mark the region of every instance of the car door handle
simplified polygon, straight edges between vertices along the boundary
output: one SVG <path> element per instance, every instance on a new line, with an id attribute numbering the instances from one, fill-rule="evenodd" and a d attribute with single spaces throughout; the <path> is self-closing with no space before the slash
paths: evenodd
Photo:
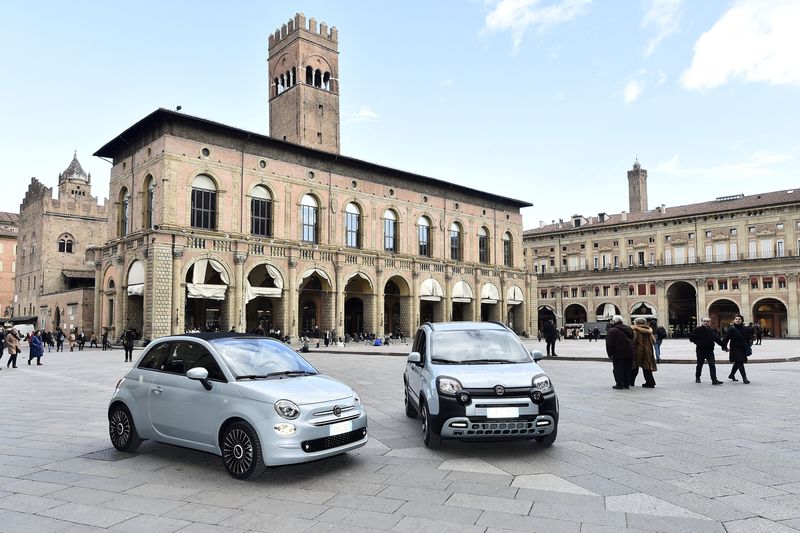
<path id="1" fill-rule="evenodd" d="M 154 387 L 153 387 L 149 390 L 155 394 L 159 394 L 163 392 L 163 391 L 162 387 L 158 386 Z"/>

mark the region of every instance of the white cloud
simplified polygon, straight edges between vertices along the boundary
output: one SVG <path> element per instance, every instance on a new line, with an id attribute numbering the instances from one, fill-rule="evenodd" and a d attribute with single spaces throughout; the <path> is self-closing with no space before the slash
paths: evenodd
<path id="1" fill-rule="evenodd" d="M 514 40 L 515 49 L 520 45 L 526 30 L 530 27 L 541 33 L 550 27 L 570 21 L 585 13 L 591 3 L 591 0 L 563 0 L 541 6 L 543 0 L 489 0 L 489 4 L 494 4 L 494 8 L 487 14 L 481 34 L 511 30 Z"/>
<path id="2" fill-rule="evenodd" d="M 800 20 L 800 3 L 796 0 L 740 0 L 695 42 L 692 64 L 683 74 L 681 79 L 683 88 L 701 90 L 714 88 L 735 79 L 747 82 L 766 82 L 773 85 L 800 85 L 800 63 L 797 59 L 797 52 L 800 48 L 800 34 L 797 30 L 797 25 Z"/>
<path id="3" fill-rule="evenodd" d="M 643 85 L 639 81 L 635 80 L 630 80 L 626 85 L 624 89 L 623 98 L 625 103 L 630 103 L 636 100 L 641 94 L 643 90 Z"/>
<path id="4" fill-rule="evenodd" d="M 709 180 L 721 183 L 756 181 L 763 182 L 765 176 L 785 176 L 785 171 L 779 168 L 780 164 L 793 160 L 794 156 L 788 153 L 781 153 L 758 150 L 743 157 L 733 162 L 700 167 L 683 166 L 678 155 L 657 164 L 650 172 L 654 175 L 661 175 L 679 178 Z"/>
<path id="5" fill-rule="evenodd" d="M 345 122 L 370 122 L 379 120 L 381 116 L 370 109 L 366 106 L 362 106 L 362 107 L 355 111 L 345 111 Z"/>
<path id="6" fill-rule="evenodd" d="M 657 46 L 666 38 L 679 30 L 680 9 L 684 0 L 649 0 L 649 6 L 643 17 L 641 25 L 644 29 L 653 31 L 655 35 L 648 43 L 645 52 L 646 57 L 651 55 Z"/>

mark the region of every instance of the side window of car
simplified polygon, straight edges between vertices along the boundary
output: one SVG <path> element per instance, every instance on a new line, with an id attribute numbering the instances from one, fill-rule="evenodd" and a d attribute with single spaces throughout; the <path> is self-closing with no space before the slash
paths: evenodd
<path id="1" fill-rule="evenodd" d="M 424 330 L 420 330 L 418 339 L 418 343 L 417 350 L 420 354 L 420 364 L 424 365 L 426 358 L 426 344 L 427 338 L 426 334 Z"/>
<path id="2" fill-rule="evenodd" d="M 211 354 L 201 345 L 189 342 L 184 342 L 180 343 L 175 343 L 173 351 L 168 359 L 166 371 L 183 374 L 191 368 L 202 367 L 208 371 L 208 378 L 212 380 L 225 381 L 224 375 Z"/>
<path id="3" fill-rule="evenodd" d="M 138 368 L 143 369 L 160 370 L 163 368 L 165 360 L 166 360 L 170 353 L 171 344 L 169 342 L 165 342 L 153 347 L 149 350 L 147 354 L 143 357 L 138 366 Z"/>

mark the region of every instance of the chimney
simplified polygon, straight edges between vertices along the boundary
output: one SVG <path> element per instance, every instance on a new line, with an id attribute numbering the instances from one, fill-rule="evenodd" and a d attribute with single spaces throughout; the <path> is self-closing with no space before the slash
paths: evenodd
<path id="1" fill-rule="evenodd" d="M 606 214 L 605 212 L 602 212 L 598 213 L 598 218 L 599 222 L 604 222 L 606 219 Z"/>
<path id="2" fill-rule="evenodd" d="M 624 211 L 622 211 L 621 214 L 621 219 L 622 221 L 626 221 L 627 219 L 627 213 Z"/>

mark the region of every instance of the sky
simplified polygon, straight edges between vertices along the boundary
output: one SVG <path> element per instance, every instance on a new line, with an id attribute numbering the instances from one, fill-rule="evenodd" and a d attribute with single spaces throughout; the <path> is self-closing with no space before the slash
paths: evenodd
<path id="1" fill-rule="evenodd" d="M 523 210 L 524 229 L 570 216 L 628 211 L 627 173 L 637 158 L 648 173 L 649 207 L 683 205 L 735 194 L 754 194 L 800 186 L 800 2 L 796 0 L 456 0 L 385 2 L 355 0 L 261 1 L 143 0 L 132 2 L 32 0 L 5 4 L 0 28 L 0 161 L 0 211 L 17 212 L 32 177 L 53 188 L 75 154 L 92 179 L 92 194 L 105 201 L 111 164 L 91 154 L 159 106 L 268 135 L 267 37 L 299 11 L 339 30 L 341 151 L 344 155 L 533 203 Z"/>

